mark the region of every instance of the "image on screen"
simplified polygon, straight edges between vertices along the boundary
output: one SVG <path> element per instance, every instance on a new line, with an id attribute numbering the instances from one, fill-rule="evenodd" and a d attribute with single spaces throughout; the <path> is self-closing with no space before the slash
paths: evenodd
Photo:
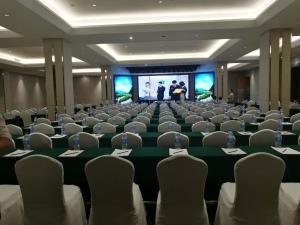
<path id="1" fill-rule="evenodd" d="M 153 75 L 151 76 L 140 76 L 138 77 L 139 97 L 140 100 L 170 100 L 171 98 L 169 95 L 169 90 L 173 80 L 177 80 L 177 84 L 178 86 L 180 82 L 183 82 L 187 90 L 185 98 L 188 99 L 189 88 L 188 85 L 189 84 L 188 75 Z"/>
<path id="2" fill-rule="evenodd" d="M 133 81 L 132 76 L 116 75 L 114 77 L 114 92 L 115 102 L 117 103 L 124 104 L 131 103 L 132 101 L 132 95 Z"/>
<path id="3" fill-rule="evenodd" d="M 195 74 L 195 96 L 196 100 L 201 101 L 206 101 L 204 100 L 210 98 L 210 97 L 214 90 L 214 73 L 212 72 L 209 72 L 205 73 Z"/>

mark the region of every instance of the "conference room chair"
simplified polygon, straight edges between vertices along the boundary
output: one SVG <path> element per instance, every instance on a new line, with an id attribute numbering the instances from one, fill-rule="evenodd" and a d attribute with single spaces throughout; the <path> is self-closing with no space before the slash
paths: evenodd
<path id="1" fill-rule="evenodd" d="M 279 194 L 279 208 L 280 220 L 282 225 L 299 225 L 300 223 L 300 184 L 298 183 L 282 183 L 281 186 Z"/>
<path id="2" fill-rule="evenodd" d="M 215 124 L 212 123 L 208 121 L 200 121 L 192 125 L 192 132 L 206 132 L 206 125 L 207 123 L 208 127 L 209 132 L 213 132 L 217 129 L 216 128 Z"/>
<path id="3" fill-rule="evenodd" d="M 202 139 L 203 147 L 219 147 L 226 148 L 227 146 L 227 140 L 228 134 L 226 132 L 222 131 L 216 131 L 209 134 L 208 134 Z M 233 137 L 233 145 L 235 145 L 236 140 L 234 136 Z"/>
<path id="4" fill-rule="evenodd" d="M 116 127 L 113 125 L 109 123 L 105 122 L 103 122 L 96 124 L 93 128 L 93 133 L 98 134 L 115 134 L 116 132 Z"/>
<path id="5" fill-rule="evenodd" d="M 143 123 L 135 121 L 129 123 L 124 126 L 124 130 L 125 132 L 140 133 L 146 133 L 147 131 L 147 126 Z"/>
<path id="6" fill-rule="evenodd" d="M 125 132 L 125 133 L 127 136 L 127 148 L 131 149 L 136 148 L 142 148 L 143 142 L 141 137 L 137 134 L 129 132 Z M 123 133 L 122 133 L 115 135 L 111 140 L 111 144 L 112 148 L 117 149 L 121 149 L 122 147 L 122 137 Z"/>
<path id="7" fill-rule="evenodd" d="M 166 115 L 164 116 L 159 118 L 159 124 L 161 124 L 168 121 L 176 123 L 177 121 L 175 117 L 171 115 Z"/>
<path id="8" fill-rule="evenodd" d="M 29 135 L 29 137 L 30 145 L 32 150 L 43 148 L 48 149 L 52 149 L 53 146 L 51 138 L 44 134 L 42 133 L 34 132 Z"/>
<path id="9" fill-rule="evenodd" d="M 74 121 L 71 117 L 62 117 L 61 120 L 63 124 L 74 123 L 75 123 L 75 119 Z"/>
<path id="10" fill-rule="evenodd" d="M 185 124 L 194 124 L 200 121 L 203 121 L 204 120 L 203 117 L 196 115 L 190 115 L 186 117 L 185 120 Z"/>
<path id="11" fill-rule="evenodd" d="M 64 130 L 66 134 L 67 135 L 71 135 L 75 134 L 79 132 L 82 132 L 83 130 L 82 126 L 79 125 L 75 123 L 67 123 L 62 126 L 64 126 Z"/>
<path id="12" fill-rule="evenodd" d="M 250 110 L 245 113 L 246 114 L 251 114 L 256 116 L 260 116 L 260 111 L 258 110 Z"/>
<path id="13" fill-rule="evenodd" d="M 160 135 L 157 140 L 157 147 L 164 148 L 175 148 L 175 139 L 176 135 L 179 135 L 180 139 L 181 148 L 188 148 L 189 146 L 189 137 L 186 135 L 180 133 L 178 132 L 170 131 Z"/>
<path id="14" fill-rule="evenodd" d="M 236 107 L 232 107 L 228 110 L 231 111 L 236 111 L 240 113 L 241 111 L 241 106 L 234 106 Z"/>
<path id="15" fill-rule="evenodd" d="M 274 131 L 278 130 L 279 127 L 280 129 L 280 124 L 278 120 L 269 119 L 269 120 L 263 122 L 259 124 L 258 129 L 258 130 L 269 129 L 274 130 Z"/>
<path id="16" fill-rule="evenodd" d="M 152 118 L 152 114 L 148 112 L 141 112 L 143 113 L 139 113 L 138 116 L 142 116 L 146 117 L 150 119 Z"/>
<path id="17" fill-rule="evenodd" d="M 66 118 L 71 118 L 71 115 L 64 113 L 60 113 L 62 114 L 57 114 L 58 119 L 68 117 Z"/>
<path id="18" fill-rule="evenodd" d="M 300 120 L 300 113 L 296 113 L 298 114 L 294 114 L 294 115 L 290 117 L 290 122 L 293 123 Z"/>
<path id="19" fill-rule="evenodd" d="M 203 115 L 201 114 L 207 110 L 204 108 L 197 108 L 196 110 L 195 108 L 195 113 L 200 116 Z"/>
<path id="20" fill-rule="evenodd" d="M 70 185 L 64 185 L 64 171 L 62 163 L 50 157 L 41 155 L 32 155 L 17 161 L 15 165 L 15 171 L 21 190 L 23 199 L 24 211 L 24 225 L 59 225 L 87 225 L 86 220 L 84 204 L 81 192 L 78 186 Z"/>
<path id="21" fill-rule="evenodd" d="M 253 111 L 259 111 L 259 109 L 257 107 L 251 106 L 246 108 L 246 112 Z"/>
<path id="22" fill-rule="evenodd" d="M 24 225 L 23 216 L 23 206 L 22 197 L 19 185 L 0 185 L 0 213 L 1 215 L 0 220 L 0 224 L 3 225 Z"/>
<path id="23" fill-rule="evenodd" d="M 245 123 L 254 123 L 258 120 L 257 119 L 255 114 L 245 114 L 241 115 L 239 118 L 238 116 L 238 120 L 244 120 Z"/>
<path id="24" fill-rule="evenodd" d="M 84 120 L 85 125 L 89 127 L 92 127 L 97 124 L 101 122 L 99 119 L 92 117 L 86 117 Z"/>
<path id="25" fill-rule="evenodd" d="M 209 119 L 215 116 L 215 113 L 211 111 L 205 111 L 200 115 L 205 119 Z"/>
<path id="26" fill-rule="evenodd" d="M 183 108 L 181 108 L 177 110 L 177 115 L 178 115 L 182 116 L 187 110 L 188 109 Z"/>
<path id="27" fill-rule="evenodd" d="M 132 121 L 135 121 L 143 123 L 147 125 L 149 125 L 151 121 L 148 117 L 140 115 L 138 115 L 138 116 L 132 119 Z"/>
<path id="28" fill-rule="evenodd" d="M 300 120 L 296 121 L 295 121 L 292 126 L 292 130 L 295 131 L 296 130 L 300 130 Z"/>
<path id="29" fill-rule="evenodd" d="M 51 125 L 51 121 L 49 119 L 45 118 L 37 118 L 36 120 L 36 124 L 42 124 L 43 123 L 44 124 Z"/>
<path id="30" fill-rule="evenodd" d="M 165 121 L 167 122 L 164 122 L 158 125 L 158 132 L 162 133 L 170 131 L 181 132 L 181 126 L 178 124 L 174 122 L 170 121 Z"/>
<path id="31" fill-rule="evenodd" d="M 111 116 L 105 113 L 99 113 L 95 115 L 95 119 L 96 118 L 100 120 L 107 121 L 110 117 L 111 119 Z"/>
<path id="32" fill-rule="evenodd" d="M 84 113 L 78 113 L 74 115 L 75 122 L 76 121 L 80 121 L 87 117 L 88 117 L 88 115 Z"/>
<path id="33" fill-rule="evenodd" d="M 127 112 L 132 116 L 130 117 L 134 117 L 138 115 L 139 111 L 135 109 L 132 109 Z"/>
<path id="34" fill-rule="evenodd" d="M 81 104 L 76 104 L 75 107 L 76 108 L 80 110 L 83 110 L 84 108 L 85 107 Z"/>
<path id="35" fill-rule="evenodd" d="M 32 114 L 30 110 L 26 110 L 21 112 L 21 117 L 23 121 L 23 123 L 25 127 L 30 125 L 32 123 L 31 116 Z"/>
<path id="36" fill-rule="evenodd" d="M 220 191 L 217 211 L 215 219 L 215 225 L 243 225 L 247 224 L 260 225 L 280 225 L 278 209 L 279 193 L 280 186 L 285 170 L 285 164 L 283 160 L 273 155 L 266 153 L 256 153 L 247 156 L 239 160 L 235 165 L 234 169 L 235 183 L 227 183 L 223 184 Z"/>
<path id="37" fill-rule="evenodd" d="M 33 131 L 36 132 L 42 133 L 48 135 L 53 135 L 55 134 L 55 130 L 54 127 L 53 127 L 50 125 L 42 123 L 38 124 L 33 126 Z"/>
<path id="38" fill-rule="evenodd" d="M 250 147 L 265 146 L 274 146 L 275 144 L 275 136 L 276 132 L 272 130 L 268 129 L 264 129 L 259 131 L 258 131 L 255 133 L 251 135 L 250 134 L 249 141 L 249 145 Z"/>
<path id="39" fill-rule="evenodd" d="M 217 107 L 213 109 L 212 108 L 212 113 L 213 111 L 215 115 L 225 114 L 224 113 L 224 108 L 222 107 Z"/>
<path id="40" fill-rule="evenodd" d="M 265 121 L 270 119 L 277 120 L 282 119 L 282 118 L 281 114 L 277 113 L 274 113 L 270 114 L 264 117 L 266 118 L 264 119 Z"/>
<path id="41" fill-rule="evenodd" d="M 255 105 L 257 103 L 253 100 L 251 100 L 247 102 L 247 106 L 250 107 L 255 107 L 252 105 Z"/>
<path id="42" fill-rule="evenodd" d="M 208 169 L 207 165 L 203 160 L 187 155 L 175 155 L 159 162 L 157 166 L 157 174 L 160 190 L 158 194 L 156 210 L 156 225 L 167 225 L 172 224 L 181 225 L 194 224 L 209 225 L 208 215 L 204 198 L 204 192 Z"/>
<path id="43" fill-rule="evenodd" d="M 8 124 L 7 127 L 8 130 L 11 135 L 20 136 L 24 135 L 23 134 L 23 131 L 21 127 L 11 124 Z"/>
<path id="44" fill-rule="evenodd" d="M 124 118 L 126 120 L 132 119 L 130 118 L 132 117 L 129 113 L 123 112 L 119 113 L 115 116 L 118 116 Z"/>
<path id="45" fill-rule="evenodd" d="M 115 225 L 119 224 L 126 225 L 147 225 L 145 207 L 139 186 L 133 182 L 135 170 L 133 164 L 129 161 L 120 157 L 110 156 L 101 156 L 87 162 L 85 166 L 85 172 L 91 194 L 91 208 L 89 218 L 89 225 L 96 225 L 100 224 L 111 225 Z"/>
<path id="46" fill-rule="evenodd" d="M 221 122 L 220 131 L 228 132 L 229 131 L 243 131 L 243 128 L 241 126 L 241 121 L 235 120 L 228 120 L 230 121 L 226 121 L 222 123 Z"/>
<path id="47" fill-rule="evenodd" d="M 69 137 L 68 141 L 68 145 L 70 149 L 74 149 L 74 139 L 75 135 L 79 135 L 80 147 L 80 149 L 98 148 L 99 148 L 99 142 L 98 138 L 94 136 L 91 134 L 84 132 L 80 132 L 76 134 L 75 134 L 70 137 Z"/>
<path id="48" fill-rule="evenodd" d="M 227 115 L 223 114 L 219 114 L 219 115 L 214 116 L 210 119 L 212 123 L 216 124 L 220 124 L 226 121 L 229 121 L 230 119 Z"/>
<path id="49" fill-rule="evenodd" d="M 226 115 L 231 119 L 235 119 L 239 117 L 240 116 L 240 112 L 239 111 L 230 109 L 230 110 L 225 113 L 225 115 Z"/>
<path id="50" fill-rule="evenodd" d="M 266 116 L 267 116 L 274 113 L 280 114 L 280 111 L 278 110 L 270 110 L 266 112 L 265 115 Z"/>
<path id="51" fill-rule="evenodd" d="M 125 125 L 126 121 L 124 118 L 118 116 L 114 116 L 110 118 L 106 121 L 109 123 L 115 125 Z"/>
<path id="52" fill-rule="evenodd" d="M 21 113 L 20 111 L 15 109 L 16 110 L 12 110 L 11 113 L 14 117 L 20 117 Z"/>
<path id="53" fill-rule="evenodd" d="M 120 113 L 120 111 L 116 109 L 112 110 L 109 114 L 109 115 L 114 116 L 115 116 Z"/>

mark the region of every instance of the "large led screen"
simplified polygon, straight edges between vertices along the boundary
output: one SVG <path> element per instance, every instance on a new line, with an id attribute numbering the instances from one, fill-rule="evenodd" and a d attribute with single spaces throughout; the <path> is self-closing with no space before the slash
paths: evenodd
<path id="1" fill-rule="evenodd" d="M 132 76 L 119 75 L 115 75 L 114 78 L 114 95 L 115 101 L 116 103 L 125 104 L 130 103 L 132 102 L 133 86 L 133 81 Z"/>
<path id="2" fill-rule="evenodd" d="M 173 85 L 178 91 L 183 90 L 185 90 L 185 98 L 188 99 L 189 87 L 188 88 L 189 80 L 188 75 L 158 75 L 144 76 L 144 75 L 138 77 L 138 87 L 139 99 L 142 100 L 171 100 L 171 96 L 173 91 L 170 92 L 170 87 Z M 173 81 L 176 81 L 176 84 L 172 84 Z M 180 99 L 175 99 L 178 100 Z"/>
<path id="3" fill-rule="evenodd" d="M 205 72 L 207 73 L 203 73 L 195 74 L 195 96 L 196 100 L 200 101 L 204 101 L 206 99 L 211 98 L 209 97 L 213 94 L 214 84 L 214 73 L 212 72 Z"/>

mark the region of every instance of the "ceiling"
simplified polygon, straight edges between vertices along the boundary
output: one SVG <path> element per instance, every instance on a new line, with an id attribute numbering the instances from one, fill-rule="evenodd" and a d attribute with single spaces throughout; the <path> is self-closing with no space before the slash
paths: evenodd
<path id="1" fill-rule="evenodd" d="M 300 0 L 168 0 L 63 0 L 0 0 L 0 63 L 9 63 L 1 58 L 1 54 L 9 55 L 13 58 L 39 59 L 43 58 L 42 43 L 43 38 L 62 38 L 71 44 L 73 57 L 81 60 L 87 63 L 89 67 L 98 67 L 102 65 L 115 65 L 160 64 L 200 64 L 215 62 L 246 63 L 248 69 L 249 65 L 257 65 L 257 56 L 241 61 L 241 57 L 259 48 L 259 38 L 262 33 L 271 29 L 288 28 L 292 30 L 294 36 L 300 36 L 300 16 L 299 12 Z M 42 66 L 42 63 L 20 63 L 14 60 L 14 65 L 21 67 Z M 293 54 L 295 58 L 299 56 L 299 45 L 294 45 Z M 236 65 L 233 69 L 242 65 Z M 79 64 L 86 67 L 87 65 Z"/>

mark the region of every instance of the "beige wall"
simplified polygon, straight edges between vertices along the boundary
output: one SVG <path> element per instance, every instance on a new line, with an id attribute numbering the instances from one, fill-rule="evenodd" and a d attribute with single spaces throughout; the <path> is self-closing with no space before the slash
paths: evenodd
<path id="1" fill-rule="evenodd" d="M 245 99 L 249 97 L 250 88 L 248 71 L 230 71 L 228 75 L 228 90 L 233 89 L 233 91 L 235 95 L 235 101 L 241 102 Z"/>
<path id="2" fill-rule="evenodd" d="M 26 75 L 18 74 L 14 73 L 4 72 L 4 78 L 5 100 L 6 106 L 8 110 L 17 109 L 24 109 L 34 107 L 45 107 L 46 103 L 45 78 L 40 76 Z"/>
<path id="3" fill-rule="evenodd" d="M 96 104 L 98 105 L 101 101 L 101 83 L 100 76 L 80 76 L 76 77 L 76 75 L 73 79 L 74 85 L 74 100 L 75 104 Z"/>
<path id="4" fill-rule="evenodd" d="M 5 98 L 4 83 L 4 76 L 3 78 L 2 74 L 0 70 L 0 113 L 6 112 L 5 111 Z"/>

